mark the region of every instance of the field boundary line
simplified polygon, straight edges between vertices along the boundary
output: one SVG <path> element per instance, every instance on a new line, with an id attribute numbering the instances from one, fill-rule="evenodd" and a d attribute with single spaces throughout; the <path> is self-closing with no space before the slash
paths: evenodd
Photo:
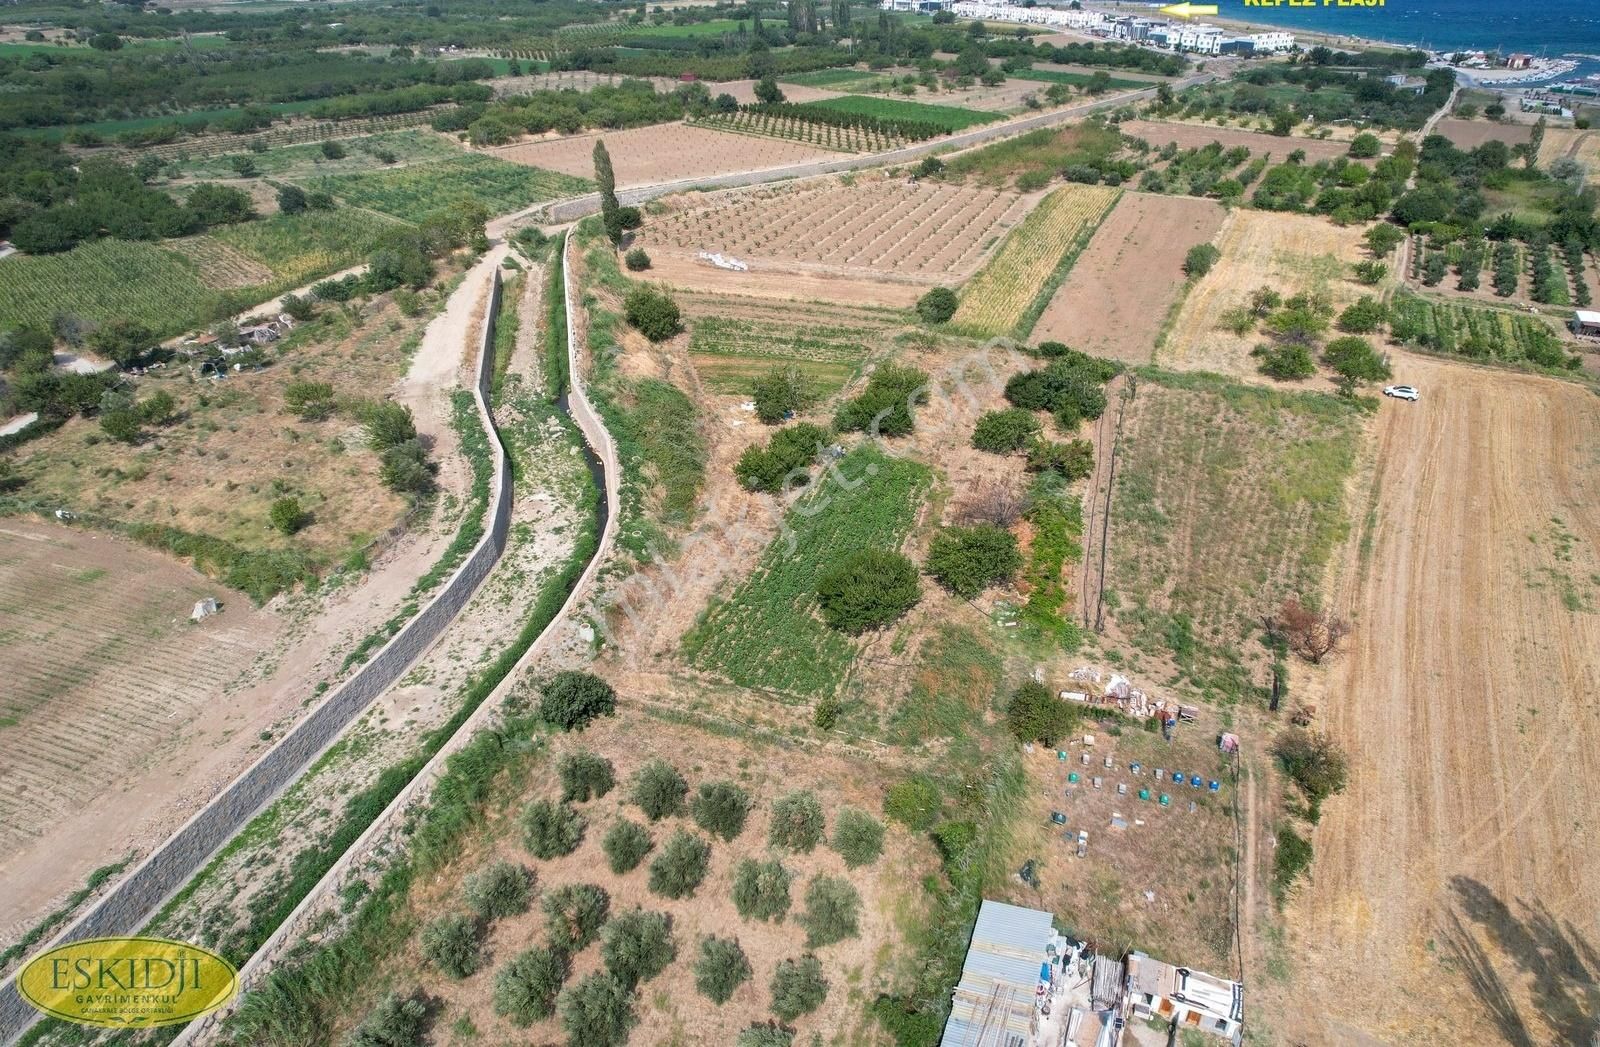
<path id="1" fill-rule="evenodd" d="M 481 420 L 490 436 L 495 458 L 490 523 L 478 545 L 427 605 L 346 682 L 333 690 L 317 707 L 59 934 L 30 952 L 35 956 L 59 945 L 83 939 L 135 933 L 235 835 L 291 785 L 377 697 L 394 684 L 452 623 L 499 559 L 509 534 L 512 487 L 511 467 L 485 396 L 493 373 L 493 324 L 486 318 L 477 364 L 474 396 Z M 0 984 L 0 1042 L 11 1044 L 43 1015 L 21 999 L 15 982 L 24 960 Z M 499 268 L 491 255 L 492 299 L 499 299 Z"/>

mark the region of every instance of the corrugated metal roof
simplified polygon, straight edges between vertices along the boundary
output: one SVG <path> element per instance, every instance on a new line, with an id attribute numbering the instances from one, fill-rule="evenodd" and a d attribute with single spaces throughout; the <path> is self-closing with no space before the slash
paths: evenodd
<path id="1" fill-rule="evenodd" d="M 1026 1042 L 1032 1020 L 1041 964 L 1046 958 L 1046 949 L 1053 934 L 1051 914 L 990 900 L 983 900 L 940 1047 L 1008 1047 Z"/>

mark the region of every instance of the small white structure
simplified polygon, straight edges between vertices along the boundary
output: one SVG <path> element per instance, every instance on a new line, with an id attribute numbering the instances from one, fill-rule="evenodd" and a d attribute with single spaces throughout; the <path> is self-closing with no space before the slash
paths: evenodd
<path id="1" fill-rule="evenodd" d="M 1239 983 L 1182 967 L 1176 967 L 1134 950 L 1126 958 L 1126 1005 L 1133 1016 L 1173 1021 L 1180 1030 L 1191 1029 L 1204 1032 L 1238 1043 L 1242 1040 L 1243 1015 L 1243 986 Z"/>
<path id="2" fill-rule="evenodd" d="M 197 622 L 219 613 L 220 609 L 218 601 L 214 598 L 207 597 L 196 602 L 191 614 L 191 620 Z"/>
<path id="3" fill-rule="evenodd" d="M 741 272 L 746 272 L 749 268 L 748 264 L 730 256 L 725 256 L 720 253 L 701 251 L 698 254 L 699 259 L 710 262 L 713 266 L 726 270 Z"/>
<path id="4" fill-rule="evenodd" d="M 1580 336 L 1595 337 L 1600 337 L 1600 312 L 1585 310 L 1576 310 L 1572 323 L 1572 330 Z"/>

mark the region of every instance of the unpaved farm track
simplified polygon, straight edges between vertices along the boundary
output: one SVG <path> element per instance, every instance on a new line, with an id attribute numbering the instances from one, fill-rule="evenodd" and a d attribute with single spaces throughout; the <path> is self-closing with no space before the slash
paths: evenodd
<path id="1" fill-rule="evenodd" d="M 1324 724 L 1345 746 L 1352 760 L 1349 793 L 1330 802 L 1314 838 L 1313 882 L 1291 907 L 1298 999 L 1317 998 L 1314 1009 L 1292 1004 L 1275 1024 L 1294 1041 L 1420 1043 L 1586 1044 L 1600 1017 L 1600 618 L 1600 400 L 1577 385 L 1401 355 L 1395 374 L 1423 390 L 1420 404 L 1384 401 L 1377 423 L 1376 513 L 1352 535 L 1337 603 L 1355 622 L 1354 643 L 1331 671 Z"/>

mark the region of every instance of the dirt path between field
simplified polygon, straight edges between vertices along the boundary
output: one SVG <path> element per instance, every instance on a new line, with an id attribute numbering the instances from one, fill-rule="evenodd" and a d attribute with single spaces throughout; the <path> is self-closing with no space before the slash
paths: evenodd
<path id="1" fill-rule="evenodd" d="M 1573 384 L 1397 353 L 1396 377 L 1422 389 L 1420 404 L 1384 400 L 1376 424 L 1378 472 L 1373 512 L 1353 529 L 1334 605 L 1356 623 L 1352 649 L 1335 663 L 1320 701 L 1324 727 L 1343 743 L 1352 760 L 1349 792 L 1329 803 L 1314 837 L 1313 881 L 1290 907 L 1294 969 L 1285 1012 L 1273 1025 L 1293 1042 L 1458 1043 L 1468 1027 L 1475 1043 L 1587 1043 L 1600 1007 L 1600 867 L 1593 848 L 1600 822 L 1600 577 L 1600 407 L 1591 391 Z"/>

